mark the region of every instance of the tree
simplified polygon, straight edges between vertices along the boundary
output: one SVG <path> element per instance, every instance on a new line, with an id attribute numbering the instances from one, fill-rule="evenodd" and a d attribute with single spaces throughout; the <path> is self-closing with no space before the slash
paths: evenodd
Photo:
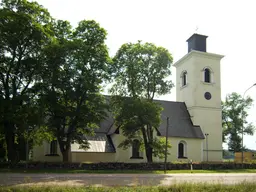
<path id="1" fill-rule="evenodd" d="M 234 152 L 238 152 L 242 150 L 242 146 L 241 142 L 242 140 L 241 135 L 244 134 L 253 135 L 253 134 L 255 130 L 255 126 L 251 124 L 253 123 L 248 123 L 246 119 L 248 115 L 247 110 L 252 106 L 253 100 L 249 97 L 245 98 L 245 99 L 240 95 L 237 93 L 232 93 L 228 95 L 227 96 L 224 102 L 222 102 L 222 114 L 223 136 L 223 141 L 228 143 L 228 146 L 229 150 L 233 150 Z"/>
<path id="2" fill-rule="evenodd" d="M 110 91 L 114 96 L 112 99 L 113 104 L 112 105 L 117 125 L 121 128 L 126 138 L 120 145 L 120 147 L 126 148 L 131 145 L 133 139 L 142 136 L 141 142 L 144 146 L 148 162 L 153 162 L 153 155 L 162 157 L 163 151 L 162 142 L 155 136 L 157 129 L 160 125 L 161 114 L 162 108 L 153 101 L 154 97 L 157 95 L 163 95 L 169 93 L 173 85 L 171 81 L 166 79 L 172 74 L 170 69 L 173 58 L 170 53 L 164 48 L 155 46 L 154 44 L 148 43 L 142 44 L 140 41 L 134 44 L 130 43 L 122 45 L 113 59 L 113 71 L 114 83 Z"/>
<path id="3" fill-rule="evenodd" d="M 13 162 L 17 161 L 17 141 L 19 141 L 18 137 L 23 137 L 24 130 L 29 126 L 34 126 L 34 120 L 38 119 L 32 114 L 30 106 L 31 108 L 34 99 L 37 94 L 37 90 L 34 89 L 34 86 L 37 82 L 37 78 L 40 72 L 41 62 L 41 50 L 51 40 L 50 33 L 51 18 L 46 9 L 34 2 L 29 2 L 25 0 L 2 0 L 0 7 L 0 121 L 2 125 L 2 131 L 5 136 L 9 161 Z M 32 125 L 28 124 L 33 121 Z"/>
<path id="4" fill-rule="evenodd" d="M 7 160 L 6 159 L 6 144 L 5 140 L 4 135 L 0 134 L 0 162 L 3 161 Z"/>
<path id="5" fill-rule="evenodd" d="M 78 27 L 73 30 L 70 24 L 66 21 L 56 21 L 54 25 L 54 29 L 56 40 L 45 49 L 44 67 L 43 80 L 40 86 L 41 91 L 41 102 L 45 110 L 46 123 L 48 130 L 58 141 L 64 162 L 70 161 L 70 155 L 71 142 L 78 142 L 84 148 L 89 147 L 84 135 L 87 134 L 93 134 L 94 130 L 105 116 L 105 105 L 104 98 L 100 93 L 102 89 L 100 85 L 108 78 L 108 71 L 110 61 L 107 48 L 105 44 L 106 35 L 106 31 L 102 28 L 94 21 L 83 20 L 79 23 Z"/>

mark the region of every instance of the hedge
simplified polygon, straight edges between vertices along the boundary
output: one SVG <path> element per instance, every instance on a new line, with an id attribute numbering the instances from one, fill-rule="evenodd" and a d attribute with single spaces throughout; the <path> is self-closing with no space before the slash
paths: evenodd
<path id="1" fill-rule="evenodd" d="M 12 165 L 8 163 L 0 163 L 0 168 L 5 168 L 26 169 L 24 168 L 31 169 L 66 169 L 87 170 L 164 170 L 164 163 L 121 163 L 117 162 L 109 163 L 73 163 L 39 162 L 32 162 L 26 163 L 18 163 Z M 193 169 L 198 170 L 212 170 L 233 169 L 256 169 L 256 163 L 243 163 L 224 162 L 222 163 L 193 163 Z M 190 169 L 190 163 L 167 163 L 167 170 L 185 170 Z"/>

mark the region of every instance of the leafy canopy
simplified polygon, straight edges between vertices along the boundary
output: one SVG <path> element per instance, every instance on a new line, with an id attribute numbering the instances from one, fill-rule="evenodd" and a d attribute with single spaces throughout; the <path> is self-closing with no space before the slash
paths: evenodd
<path id="1" fill-rule="evenodd" d="M 171 55 L 168 50 L 162 47 L 158 47 L 151 43 L 147 43 L 143 44 L 140 41 L 134 44 L 130 43 L 122 45 L 113 59 L 114 85 L 110 91 L 113 94 L 132 97 L 138 97 L 150 99 L 152 100 L 156 95 L 163 95 L 169 93 L 172 87 L 173 87 L 173 83 L 168 78 L 171 74 L 171 64 L 173 60 Z"/>
<path id="2" fill-rule="evenodd" d="M 164 153 L 164 142 L 157 137 L 156 136 L 157 130 L 161 122 L 161 114 L 162 108 L 156 103 L 152 101 L 156 95 L 161 95 L 169 93 L 174 84 L 167 78 L 172 74 L 170 69 L 172 61 L 172 56 L 164 47 L 158 47 L 151 43 L 142 44 L 140 41 L 134 44 L 130 43 L 122 45 L 113 59 L 113 63 L 112 68 L 114 83 L 110 91 L 114 95 L 112 98 L 112 105 L 115 116 L 116 123 L 121 129 L 126 138 L 118 147 L 126 148 L 132 145 L 135 138 L 140 141 L 141 148 L 145 150 L 148 162 L 153 162 L 152 155 L 157 156 L 162 158 Z"/>
<path id="3" fill-rule="evenodd" d="M 237 93 L 232 93 L 228 95 L 227 96 L 224 102 L 222 102 L 222 114 L 223 136 L 223 141 L 228 143 L 229 150 L 233 150 L 237 152 L 242 150 L 242 134 L 254 135 L 253 134 L 255 130 L 255 126 L 251 123 L 248 123 L 246 119 L 247 119 L 248 115 L 247 111 L 252 105 L 253 101 L 250 97 L 244 98 L 240 95 Z"/>
<path id="4" fill-rule="evenodd" d="M 104 98 L 100 93 L 102 91 L 101 84 L 109 78 L 108 71 L 110 60 L 105 42 L 106 36 L 106 31 L 102 28 L 94 21 L 82 20 L 74 30 L 67 21 L 55 21 L 54 28 L 56 40 L 48 46 L 44 51 L 45 55 L 44 60 L 44 71 L 41 85 L 42 95 L 41 100 L 44 105 L 46 110 L 47 124 L 49 130 L 58 141 L 62 152 L 64 161 L 68 161 L 67 154 L 70 148 L 71 142 L 76 141 L 84 148 L 89 147 L 84 135 L 87 134 L 93 134 L 95 128 L 97 128 L 99 123 L 104 117 L 106 108 Z"/>
<path id="5" fill-rule="evenodd" d="M 7 145 L 8 157 L 9 161 L 15 161 L 17 155 L 15 153 L 17 146 L 15 142 L 19 140 L 17 137 L 24 137 L 24 133 L 27 128 L 35 128 L 40 121 L 40 112 L 36 100 L 36 96 L 38 91 L 36 88 L 42 65 L 42 48 L 52 41 L 51 32 L 51 19 L 49 12 L 41 6 L 35 2 L 29 2 L 25 0 L 3 0 L 0 4 L 0 87 L 0 121 L 2 132 L 5 136 Z"/>

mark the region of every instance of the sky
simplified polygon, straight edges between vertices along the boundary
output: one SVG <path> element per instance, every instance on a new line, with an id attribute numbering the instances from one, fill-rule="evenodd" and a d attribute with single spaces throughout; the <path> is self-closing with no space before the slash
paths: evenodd
<path id="1" fill-rule="evenodd" d="M 246 89 L 256 82 L 255 68 L 256 62 L 255 58 L 256 34 L 255 18 L 256 18 L 255 4 L 254 0 L 192 0 L 98 0 L 37 0 L 37 2 L 47 8 L 53 17 L 57 19 L 68 20 L 75 28 L 79 21 L 84 19 L 97 21 L 108 33 L 106 42 L 111 56 L 114 56 L 119 47 L 124 43 L 133 42 L 140 40 L 144 42 L 150 42 L 168 49 L 176 62 L 187 53 L 187 45 L 186 40 L 195 32 L 208 36 L 207 41 L 207 52 L 225 55 L 221 62 L 221 77 L 222 99 L 224 100 L 227 94 L 234 92 L 243 95 Z M 255 100 L 254 105 L 249 111 L 248 121 L 253 122 L 256 126 L 256 86 L 246 92 L 246 96 L 249 96 Z M 256 134 L 253 136 L 244 136 L 244 142 L 245 146 L 251 149 L 256 149 Z M 174 88 L 170 94 L 159 97 L 159 99 L 175 101 L 176 94 Z M 172 66 L 172 79 L 175 84 L 175 68 Z"/>

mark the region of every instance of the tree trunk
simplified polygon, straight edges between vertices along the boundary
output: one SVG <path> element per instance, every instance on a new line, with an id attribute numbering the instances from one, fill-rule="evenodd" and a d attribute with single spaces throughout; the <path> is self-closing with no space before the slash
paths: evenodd
<path id="1" fill-rule="evenodd" d="M 15 140 L 14 125 L 7 120 L 4 120 L 4 131 L 6 143 L 7 151 L 8 162 L 11 162 L 12 164 L 16 162 L 17 160 L 16 155 Z"/>
<path id="2" fill-rule="evenodd" d="M 62 153 L 63 158 L 63 162 L 70 162 L 70 156 L 69 152 L 71 151 L 68 150 L 64 150 Z"/>
<path id="3" fill-rule="evenodd" d="M 27 153 L 26 145 L 27 145 L 26 141 L 23 135 L 19 135 L 17 139 L 18 139 L 17 152 L 19 155 L 19 161 L 26 161 Z"/>
<path id="4" fill-rule="evenodd" d="M 152 163 L 153 161 L 153 153 L 152 155 L 153 150 L 152 147 L 148 146 L 146 150 L 146 154 L 147 160 L 148 163 Z"/>
<path id="5" fill-rule="evenodd" d="M 71 150 L 70 152 L 71 148 L 71 144 L 69 142 L 65 141 L 63 141 L 59 138 L 58 137 L 58 141 L 60 149 L 62 154 L 63 160 L 63 162 L 71 162 Z"/>
<path id="6" fill-rule="evenodd" d="M 7 153 L 8 161 L 12 163 L 15 163 L 17 160 L 15 146 L 15 134 L 10 131 L 7 131 L 5 134 L 6 143 L 7 147 Z"/>
<path id="7" fill-rule="evenodd" d="M 152 163 L 153 161 L 152 155 L 153 151 L 152 147 L 150 147 L 148 138 L 147 137 L 148 130 L 147 128 L 147 132 L 143 126 L 142 129 L 141 129 L 143 137 L 145 149 L 147 160 L 148 163 Z"/>
<path id="8" fill-rule="evenodd" d="M 12 117 L 13 113 L 6 105 L 4 108 L 3 125 L 5 138 L 6 144 L 7 154 L 8 162 L 12 162 L 10 163 L 13 164 L 17 161 L 16 147 L 15 142 L 15 126 L 13 122 L 12 124 Z M 4 102 L 6 102 L 6 103 L 10 102 L 9 100 Z"/>

